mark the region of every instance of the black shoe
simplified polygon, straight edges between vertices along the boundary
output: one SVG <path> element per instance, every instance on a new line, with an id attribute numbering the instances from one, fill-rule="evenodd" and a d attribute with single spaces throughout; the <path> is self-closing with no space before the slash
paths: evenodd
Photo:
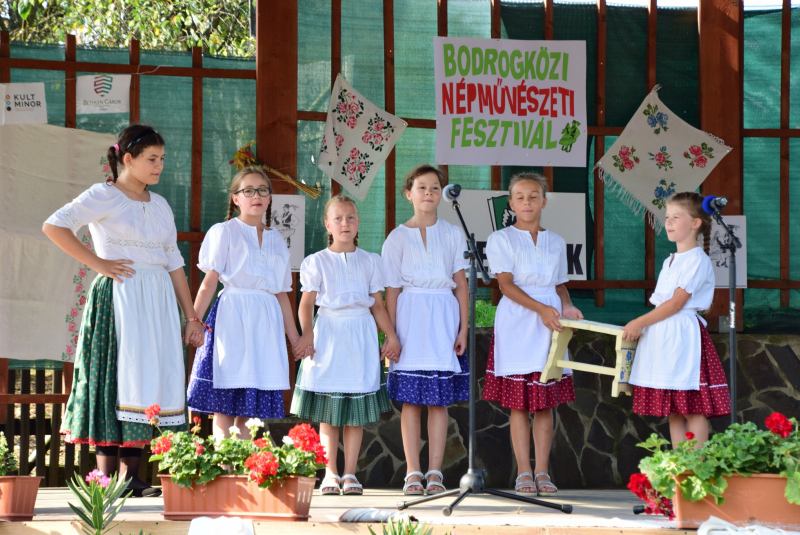
<path id="1" fill-rule="evenodd" d="M 139 489 L 131 489 L 132 491 L 131 497 L 139 498 L 146 497 L 158 497 L 162 495 L 162 491 L 160 488 L 150 487 L 146 487 Z"/>

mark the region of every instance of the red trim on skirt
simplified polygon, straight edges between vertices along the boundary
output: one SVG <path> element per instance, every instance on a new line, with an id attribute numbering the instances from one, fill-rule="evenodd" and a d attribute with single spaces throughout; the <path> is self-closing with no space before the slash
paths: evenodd
<path id="1" fill-rule="evenodd" d="M 638 386 L 634 385 L 633 404 L 633 412 L 642 415 L 663 417 L 672 414 L 703 414 L 710 418 L 729 415 L 731 407 L 729 390 L 726 377 L 719 357 L 711 339 L 704 325 L 700 322 L 701 340 L 700 385 L 698 390 L 658 389 Z"/>
<path id="2" fill-rule="evenodd" d="M 88 438 L 70 439 L 71 431 L 61 431 L 60 434 L 64 436 L 65 443 L 76 444 L 87 444 L 93 446 L 109 446 L 132 447 L 140 447 L 150 445 L 152 442 L 144 441 L 136 441 L 121 443 L 123 442 L 112 442 L 98 441 Z"/>
<path id="3" fill-rule="evenodd" d="M 503 408 L 523 410 L 533 413 L 554 408 L 559 404 L 575 401 L 575 394 L 572 375 L 563 375 L 561 381 L 551 380 L 546 383 L 540 383 L 541 372 L 536 372 L 506 376 L 494 376 L 494 333 L 489 351 L 483 396 L 484 400 L 499 402 Z"/>

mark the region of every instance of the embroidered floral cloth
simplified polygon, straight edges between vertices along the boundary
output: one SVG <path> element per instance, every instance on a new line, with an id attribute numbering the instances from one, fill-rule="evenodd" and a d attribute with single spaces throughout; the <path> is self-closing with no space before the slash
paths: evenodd
<path id="1" fill-rule="evenodd" d="M 673 194 L 680 191 L 695 191 L 717 164 L 731 149 L 714 136 L 693 127 L 672 113 L 658 98 L 658 85 L 647 96 L 620 136 L 595 167 L 600 167 L 600 176 L 609 191 L 618 193 L 618 198 L 625 202 L 634 214 L 647 217 L 649 223 L 659 234 L 664 225 L 666 200 Z"/>
<path id="2" fill-rule="evenodd" d="M 3 358 L 26 360 L 46 359 L 60 361 L 74 361 L 78 334 L 89 287 L 96 273 L 64 253 L 42 233 L 42 223 L 56 210 L 75 198 L 92 184 L 104 181 L 104 156 L 109 147 L 115 143 L 115 136 L 42 124 L 0 125 L 0 252 L 0 311 L 0 338 L 4 343 Z M 78 232 L 78 238 L 88 248 L 93 247 L 85 226 Z M 48 157 L 41 157 L 45 149 Z"/>
<path id="3" fill-rule="evenodd" d="M 319 168 L 332 179 L 340 183 L 345 190 L 361 201 L 365 200 L 369 190 L 381 166 L 408 124 L 399 118 L 379 108 L 359 94 L 342 76 L 338 75 L 333 88 L 318 164 Z"/>

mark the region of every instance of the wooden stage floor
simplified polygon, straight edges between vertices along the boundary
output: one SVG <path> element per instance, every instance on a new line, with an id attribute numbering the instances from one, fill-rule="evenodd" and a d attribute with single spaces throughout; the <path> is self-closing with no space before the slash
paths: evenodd
<path id="1" fill-rule="evenodd" d="M 675 534 L 690 533 L 675 529 L 673 523 L 662 517 L 632 514 L 632 506 L 642 503 L 627 490 L 561 490 L 558 497 L 550 501 L 573 504 L 573 513 L 569 515 L 543 507 L 531 506 L 486 495 L 466 498 L 448 518 L 442 514 L 441 507 L 452 502 L 452 497 L 431 501 L 405 511 L 434 528 L 434 535 L 453 533 L 458 535 L 479 534 L 540 535 L 609 535 L 630 534 L 643 535 L 671 533 Z M 366 523 L 340 523 L 339 518 L 347 509 L 365 507 L 396 511 L 396 502 L 404 499 L 400 490 L 368 489 L 363 496 L 313 496 L 309 522 L 288 523 L 254 522 L 255 533 L 275 535 L 334 534 L 369 534 Z M 72 522 L 74 516 L 66 503 L 74 500 L 68 489 L 42 488 L 39 492 L 33 521 L 26 523 L 0 523 L 0 535 L 80 534 L 80 530 Z M 188 534 L 189 522 L 165 522 L 162 517 L 163 501 L 159 498 L 128 499 L 118 518 L 125 521 L 111 534 L 138 535 L 140 530 L 152 535 L 177 535 Z M 373 525 L 373 529 L 380 535 L 380 526 Z"/>

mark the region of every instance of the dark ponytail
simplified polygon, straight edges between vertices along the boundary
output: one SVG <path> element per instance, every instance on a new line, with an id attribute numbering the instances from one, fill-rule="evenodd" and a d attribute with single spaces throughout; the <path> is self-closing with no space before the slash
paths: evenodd
<path id="1" fill-rule="evenodd" d="M 165 142 L 162 136 L 151 127 L 147 125 L 136 124 L 130 126 L 121 132 L 118 137 L 117 142 L 114 146 L 109 147 L 106 155 L 112 175 L 109 181 L 114 183 L 117 181 L 119 174 L 118 166 L 123 163 L 124 154 L 129 154 L 134 158 L 138 157 L 145 149 L 151 146 L 165 146 Z"/>

